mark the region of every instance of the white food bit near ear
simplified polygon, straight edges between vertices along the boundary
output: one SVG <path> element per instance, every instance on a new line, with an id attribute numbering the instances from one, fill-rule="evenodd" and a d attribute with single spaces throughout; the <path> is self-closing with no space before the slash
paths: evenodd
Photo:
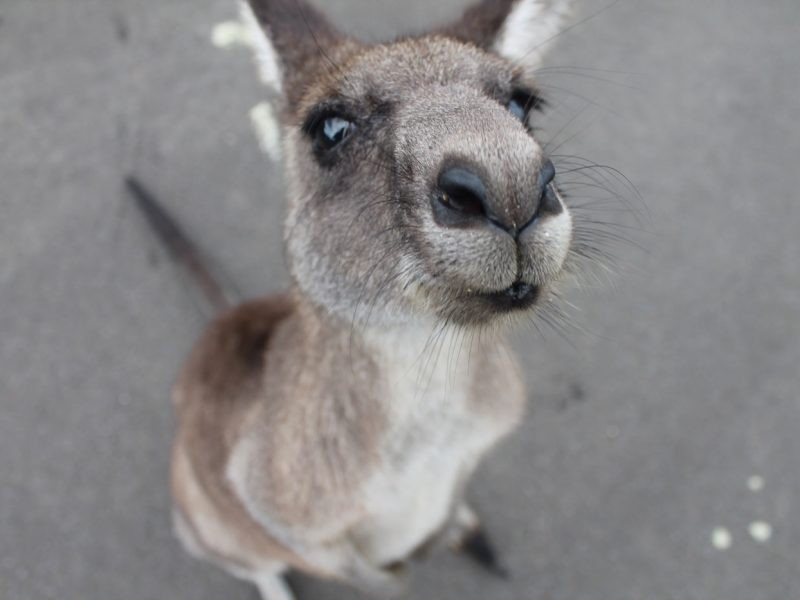
<path id="1" fill-rule="evenodd" d="M 569 13 L 569 0 L 518 0 L 509 14 L 494 44 L 495 51 L 506 58 L 532 68 L 539 65 L 546 50 L 546 42 L 557 36 L 564 21 Z"/>
<path id="2" fill-rule="evenodd" d="M 761 521 L 757 521 L 750 524 L 748 530 L 751 537 L 758 543 L 765 544 L 771 539 L 773 531 L 772 527 L 769 523 Z"/>
<path id="3" fill-rule="evenodd" d="M 277 161 L 281 159 L 281 150 L 280 127 L 271 105 L 266 102 L 261 102 L 253 107 L 249 112 L 249 115 L 261 150 L 272 160 Z"/>
<path id="4" fill-rule="evenodd" d="M 211 37 L 212 44 L 218 48 L 228 48 L 234 46 L 242 46 L 251 47 L 252 44 L 248 30 L 241 21 L 223 21 L 214 26 Z"/>
<path id="5" fill-rule="evenodd" d="M 755 475 L 748 478 L 747 483 L 748 489 L 752 492 L 760 492 L 764 487 L 765 483 L 763 478 L 757 475 Z"/>
<path id="6" fill-rule="evenodd" d="M 730 532 L 725 528 L 719 527 L 712 530 L 711 541 L 714 548 L 721 551 L 728 550 L 732 544 L 732 537 Z"/>
<path id="7" fill-rule="evenodd" d="M 239 6 L 240 21 L 224 21 L 216 24 L 211 32 L 211 43 L 218 48 L 229 48 L 233 46 L 246 46 L 252 50 L 256 60 L 259 78 L 263 84 L 277 92 L 281 92 L 282 88 L 281 79 L 281 67 L 278 55 L 266 31 L 262 28 L 252 10 L 247 2 L 241 2 Z"/>

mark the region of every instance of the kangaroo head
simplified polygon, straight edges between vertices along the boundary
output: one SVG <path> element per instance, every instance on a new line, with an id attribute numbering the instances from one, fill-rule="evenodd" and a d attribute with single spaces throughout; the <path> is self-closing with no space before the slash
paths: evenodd
<path id="1" fill-rule="evenodd" d="M 557 280 L 569 252 L 572 235 L 571 217 L 557 190 L 554 167 L 537 140 L 532 126 L 541 103 L 533 76 L 541 44 L 556 35 L 566 0 L 483 0 L 457 22 L 429 34 L 382 44 L 365 45 L 341 34 L 313 7 L 299 0 L 251 0 L 249 17 L 260 25 L 259 52 L 262 76 L 278 89 L 284 98 L 282 116 L 289 202 L 286 237 L 291 274 L 300 290 L 313 302 L 343 318 L 388 323 L 428 316 L 461 324 L 480 324 L 508 314 L 531 309 Z"/>

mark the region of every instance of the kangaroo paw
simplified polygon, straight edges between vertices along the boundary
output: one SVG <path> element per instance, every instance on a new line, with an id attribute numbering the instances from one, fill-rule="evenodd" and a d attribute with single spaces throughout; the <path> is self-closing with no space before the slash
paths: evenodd
<path id="1" fill-rule="evenodd" d="M 455 520 L 456 530 L 456 536 L 452 539 L 451 548 L 455 551 L 470 559 L 495 576 L 505 579 L 509 578 L 509 572 L 499 559 L 493 543 L 474 512 L 466 505 L 462 505 L 458 510 Z"/>

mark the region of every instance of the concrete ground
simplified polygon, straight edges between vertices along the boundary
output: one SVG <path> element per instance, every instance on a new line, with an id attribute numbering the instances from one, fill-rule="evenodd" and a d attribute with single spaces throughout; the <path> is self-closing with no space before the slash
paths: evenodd
<path id="1" fill-rule="evenodd" d="M 514 575 L 507 583 L 487 577 L 456 557 L 441 553 L 415 570 L 412 599 L 583 600 L 787 600 L 800 598 L 800 125 L 800 4 L 795 0 L 624 0 L 558 38 L 541 79 L 555 104 L 544 126 L 563 149 L 618 168 L 635 183 L 644 200 L 630 199 L 640 221 L 613 204 L 597 204 L 625 236 L 644 247 L 620 244 L 614 285 L 570 295 L 582 333 L 524 332 L 517 337 L 530 385 L 530 414 L 523 427 L 485 462 L 469 490 Z M 259 153 L 247 114 L 261 98 L 247 51 L 216 49 L 209 40 L 213 24 L 236 15 L 233 0 L 4 0 L 0 5 L 0 450 L 0 599 L 256 599 L 254 589 L 186 556 L 171 535 L 167 478 L 172 418 L 167 393 L 177 368 L 204 321 L 191 296 L 121 191 L 120 178 L 130 168 L 139 171 L 247 296 L 281 289 L 287 284 L 280 239 L 282 196 L 279 170 Z M 325 8 L 347 30 L 381 36 L 455 15 L 463 0 L 329 0 Z M 300 599 L 361 598 L 347 589 L 294 577 Z M 575 23 L 606 5 L 597 0 L 579 2 Z"/>

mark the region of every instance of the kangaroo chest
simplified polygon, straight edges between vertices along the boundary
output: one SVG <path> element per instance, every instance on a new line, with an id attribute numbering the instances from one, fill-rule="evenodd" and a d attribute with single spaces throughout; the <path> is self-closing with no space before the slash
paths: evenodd
<path id="1" fill-rule="evenodd" d="M 444 339 L 442 351 L 427 361 L 417 345 L 400 339 L 384 362 L 385 403 L 390 425 L 380 444 L 381 466 L 367 481 L 362 499 L 367 516 L 353 532 L 361 551 L 375 564 L 387 564 L 404 558 L 443 526 L 458 500 L 465 483 L 481 456 L 506 431 L 501 423 L 480 417 L 473 408 L 476 399 L 468 355 L 454 356 L 460 349 Z"/>

